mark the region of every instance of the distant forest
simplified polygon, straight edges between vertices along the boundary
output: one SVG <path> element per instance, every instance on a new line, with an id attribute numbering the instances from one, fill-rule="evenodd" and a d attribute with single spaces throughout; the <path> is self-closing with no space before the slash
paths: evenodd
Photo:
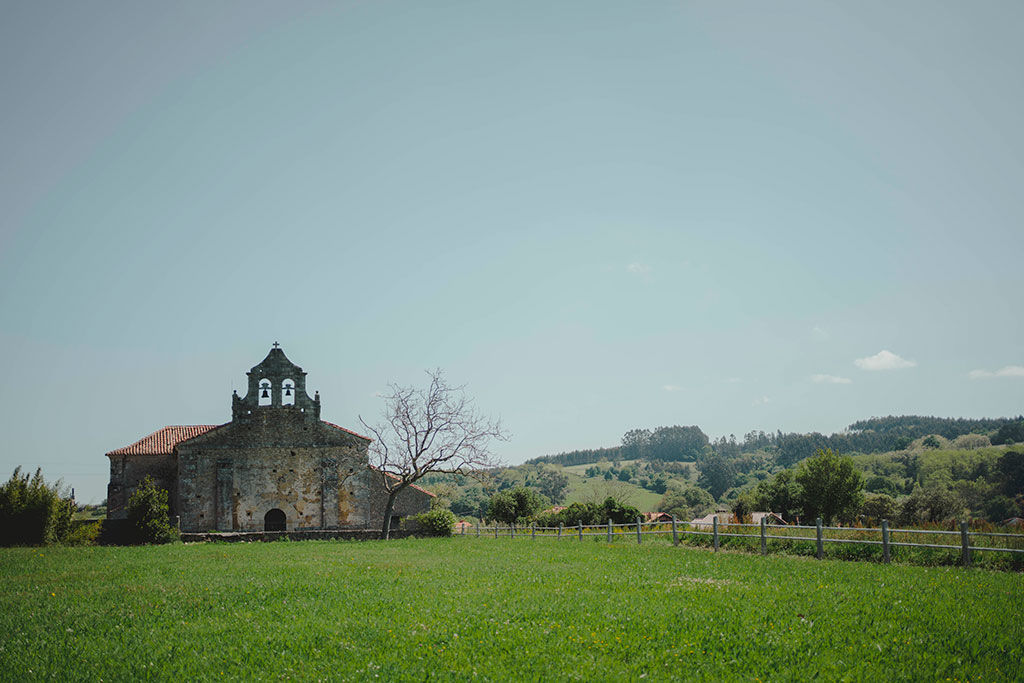
<path id="1" fill-rule="evenodd" d="M 992 439 L 993 444 L 1010 443 L 1024 439 L 1017 433 L 1024 430 L 1024 417 L 988 419 L 945 418 L 922 416 L 890 416 L 870 418 L 853 423 L 844 431 L 830 435 L 817 433 L 748 432 L 740 442 L 732 435 L 711 441 L 698 426 L 677 426 L 630 430 L 624 435 L 621 446 L 579 450 L 530 459 L 527 464 L 549 463 L 565 466 L 595 463 L 602 460 L 615 461 L 641 458 L 656 461 L 695 461 L 700 463 L 714 456 L 737 457 L 741 454 L 761 451 L 772 454 L 776 464 L 787 467 L 814 454 L 816 450 L 828 448 L 839 454 L 868 454 L 903 450 L 915 439 L 930 435 L 938 435 L 951 440 L 966 434 L 996 434 Z"/>

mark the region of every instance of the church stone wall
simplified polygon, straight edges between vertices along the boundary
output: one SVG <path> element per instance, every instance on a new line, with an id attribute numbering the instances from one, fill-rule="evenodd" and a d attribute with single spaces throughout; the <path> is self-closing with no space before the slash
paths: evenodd
<path id="1" fill-rule="evenodd" d="M 178 512 L 175 503 L 177 487 L 177 462 L 173 455 L 122 455 L 110 457 L 110 478 L 107 497 L 108 519 L 125 519 L 125 506 L 131 494 L 147 476 L 151 477 L 157 487 L 168 490 L 172 516 Z"/>
<path id="2" fill-rule="evenodd" d="M 182 532 L 201 533 L 212 531 L 265 531 L 269 514 L 282 515 L 286 530 L 380 530 L 387 498 L 380 474 L 368 465 L 368 439 L 320 420 L 320 398 L 306 394 L 305 372 L 286 358 L 277 344 L 263 361 L 249 371 L 246 396 L 232 396 L 232 421 L 176 443 L 171 455 L 111 456 L 110 518 L 118 518 L 114 507 L 148 474 L 171 494 L 172 514 L 179 515 Z M 409 488 L 398 497 L 393 515 L 403 517 L 429 510 L 430 494 Z"/>
<path id="3" fill-rule="evenodd" d="M 408 487 L 401 492 L 396 499 L 392 515 L 404 518 L 428 511 L 430 507 L 431 495 L 417 488 Z M 371 472 L 375 480 L 371 489 L 370 500 L 370 515 L 374 520 L 378 520 L 377 525 L 381 527 L 388 497 L 388 493 L 381 481 L 382 475 L 378 472 Z M 402 521 L 399 527 L 404 528 L 409 526 L 410 522 Z"/>
<path id="4" fill-rule="evenodd" d="M 263 531 L 267 511 L 277 509 L 284 512 L 288 529 L 310 529 L 359 528 L 369 524 L 369 497 L 371 473 L 367 466 L 367 441 L 319 422 L 309 423 L 301 415 L 291 416 L 281 408 L 264 411 L 258 420 L 230 424 L 179 445 L 179 488 L 182 529 L 188 531 L 228 530 Z"/>

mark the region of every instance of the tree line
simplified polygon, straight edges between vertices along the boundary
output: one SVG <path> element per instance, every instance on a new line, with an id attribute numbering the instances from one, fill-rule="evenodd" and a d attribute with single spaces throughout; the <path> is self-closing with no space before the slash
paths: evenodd
<path id="1" fill-rule="evenodd" d="M 851 424 L 846 430 L 828 435 L 817 432 L 794 433 L 750 431 L 740 440 L 733 434 L 712 440 L 697 426 L 664 426 L 653 429 L 637 428 L 626 431 L 619 447 L 586 449 L 536 457 L 526 462 L 530 464 L 550 463 L 565 466 L 594 463 L 603 460 L 615 461 L 636 459 L 683 462 L 693 461 L 701 464 L 717 455 L 732 459 L 744 454 L 761 451 L 771 456 L 774 464 L 789 467 L 821 450 L 828 449 L 840 453 L 878 453 L 903 450 L 916 439 L 935 434 L 951 440 L 963 435 L 996 432 L 991 441 L 995 445 L 1024 441 L 1024 416 L 1013 418 L 946 418 L 909 415 L 903 416 L 874 417 Z"/>

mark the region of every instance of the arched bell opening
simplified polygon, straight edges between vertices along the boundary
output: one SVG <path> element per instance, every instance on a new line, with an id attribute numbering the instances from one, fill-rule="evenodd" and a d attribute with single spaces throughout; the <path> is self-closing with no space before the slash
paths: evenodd
<path id="1" fill-rule="evenodd" d="M 258 406 L 268 406 L 272 405 L 272 383 L 267 379 L 261 379 L 258 386 Z"/>
<path id="2" fill-rule="evenodd" d="M 285 379 L 282 383 L 282 399 L 281 404 L 286 406 L 289 405 L 295 405 L 295 382 L 290 379 Z"/>
<path id="3" fill-rule="evenodd" d="M 286 531 L 286 514 L 280 509 L 275 508 L 270 510 L 265 514 L 264 523 L 265 531 Z"/>

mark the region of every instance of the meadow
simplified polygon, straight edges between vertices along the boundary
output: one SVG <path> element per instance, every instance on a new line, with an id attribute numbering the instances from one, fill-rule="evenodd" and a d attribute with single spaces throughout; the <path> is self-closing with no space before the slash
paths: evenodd
<path id="1" fill-rule="evenodd" d="M 1012 680 L 1024 678 L 1020 663 L 1024 654 L 1024 575 L 949 567 L 918 567 L 674 548 L 667 542 L 626 541 L 457 538 L 360 542 L 326 541 L 237 544 L 219 543 L 139 547 L 20 548 L 0 550 L 0 671 L 3 680 L 117 681 L 132 680 L 526 680 L 932 680 Z"/>

